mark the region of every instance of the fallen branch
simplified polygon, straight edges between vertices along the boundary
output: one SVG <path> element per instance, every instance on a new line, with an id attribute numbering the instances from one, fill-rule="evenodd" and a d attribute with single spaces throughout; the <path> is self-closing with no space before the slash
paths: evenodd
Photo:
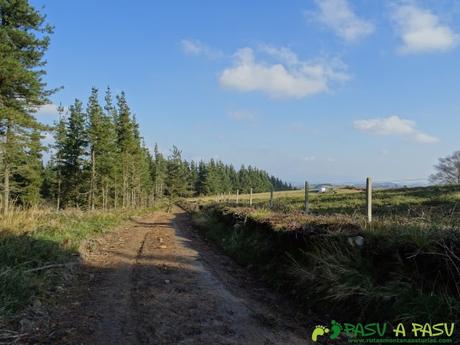
<path id="1" fill-rule="evenodd" d="M 0 273 L 0 277 L 2 277 L 2 276 L 7 274 L 12 271 L 12 269 L 8 267 L 1 272 Z"/>
<path id="2" fill-rule="evenodd" d="M 65 267 L 72 266 L 76 264 L 76 262 L 71 262 L 73 263 L 61 264 L 52 264 L 30 269 L 23 272 L 28 273 L 35 272 L 45 270 L 53 268 Z"/>
<path id="3" fill-rule="evenodd" d="M 14 331 L 4 330 L 0 330 L 0 345 L 8 345 L 17 343 L 20 339 L 26 335 L 27 334 L 22 334 Z"/>

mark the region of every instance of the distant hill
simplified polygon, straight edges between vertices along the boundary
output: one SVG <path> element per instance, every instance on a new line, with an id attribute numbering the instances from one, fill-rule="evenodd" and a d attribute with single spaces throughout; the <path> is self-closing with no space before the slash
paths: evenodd
<path id="1" fill-rule="evenodd" d="M 409 187 L 414 187 L 427 186 L 430 184 L 425 180 L 412 180 L 408 181 L 401 181 L 395 182 L 389 181 L 377 182 L 373 182 L 373 187 L 377 189 L 391 189 Z M 315 189 L 319 189 L 320 187 L 339 188 L 349 187 L 362 188 L 366 187 L 365 181 L 361 182 L 336 183 L 324 182 L 326 183 L 318 183 L 310 184 L 310 188 Z M 304 183 L 295 182 L 291 184 L 296 188 L 299 189 L 304 189 Z"/>

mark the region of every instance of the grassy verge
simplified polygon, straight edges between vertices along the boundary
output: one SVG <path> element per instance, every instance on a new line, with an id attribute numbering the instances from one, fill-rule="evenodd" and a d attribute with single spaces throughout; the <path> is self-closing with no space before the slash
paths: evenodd
<path id="1" fill-rule="evenodd" d="M 199 207 L 189 206 L 194 221 L 205 237 L 214 241 L 241 264 L 252 268 L 279 290 L 296 298 L 304 307 L 346 322 L 355 321 L 382 321 L 393 322 L 407 320 L 418 322 L 454 322 L 460 318 L 460 231 L 452 228 L 432 228 L 425 225 L 402 225 L 390 222 L 368 229 L 346 217 L 336 216 L 313 216 L 262 209 L 232 207 L 219 205 L 208 205 Z"/>
<path id="2" fill-rule="evenodd" d="M 21 311 L 35 299 L 58 284 L 66 274 L 66 269 L 70 264 L 78 261 L 79 255 L 78 249 L 82 241 L 92 236 L 111 230 L 131 217 L 153 211 L 151 210 L 120 210 L 84 212 L 77 210 L 69 210 L 58 212 L 52 210 L 42 209 L 21 211 L 0 219 L 0 321 L 9 319 Z"/>

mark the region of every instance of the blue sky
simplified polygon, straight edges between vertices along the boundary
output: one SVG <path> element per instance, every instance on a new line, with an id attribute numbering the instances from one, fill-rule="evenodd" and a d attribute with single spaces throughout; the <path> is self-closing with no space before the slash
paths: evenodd
<path id="1" fill-rule="evenodd" d="M 32 0 L 33 5 L 42 6 L 55 30 L 47 57 L 48 84 L 53 87 L 62 85 L 64 89 L 52 97 L 53 102 L 68 105 L 74 98 L 87 99 L 91 86 L 97 86 L 102 92 L 109 84 L 114 92 L 125 91 L 130 105 L 140 123 L 142 135 L 150 148 L 156 141 L 166 154 L 173 144 L 181 148 L 185 158 L 194 160 L 216 158 L 236 165 L 253 164 L 289 181 L 336 182 L 362 181 L 368 175 L 379 181 L 402 181 L 427 178 L 438 158 L 459 149 L 460 107 L 460 19 L 460 3 L 456 1 L 295 0 L 289 1 L 136 1 L 106 0 L 54 1 Z M 55 118 L 55 108 L 51 105 L 42 109 L 38 115 L 41 120 L 51 123 Z"/>

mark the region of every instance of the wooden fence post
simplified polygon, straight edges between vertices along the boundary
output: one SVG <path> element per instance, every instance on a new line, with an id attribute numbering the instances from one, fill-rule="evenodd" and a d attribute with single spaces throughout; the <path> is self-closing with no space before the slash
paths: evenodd
<path id="1" fill-rule="evenodd" d="M 237 189 L 236 194 L 236 203 L 238 206 L 239 202 L 239 189 Z"/>
<path id="2" fill-rule="evenodd" d="M 273 206 L 273 196 L 274 192 L 272 187 L 270 191 L 270 196 L 269 207 L 272 208 Z"/>
<path id="3" fill-rule="evenodd" d="M 249 205 L 252 206 L 253 200 L 253 188 L 250 188 L 250 196 Z"/>
<path id="4" fill-rule="evenodd" d="M 304 212 L 307 213 L 309 212 L 309 185 L 307 181 L 305 181 L 304 192 Z"/>
<path id="5" fill-rule="evenodd" d="M 367 203 L 366 201 L 367 209 L 367 217 L 368 223 L 371 223 L 372 221 L 372 181 L 370 177 L 367 177 L 366 182 L 366 197 Z"/>

